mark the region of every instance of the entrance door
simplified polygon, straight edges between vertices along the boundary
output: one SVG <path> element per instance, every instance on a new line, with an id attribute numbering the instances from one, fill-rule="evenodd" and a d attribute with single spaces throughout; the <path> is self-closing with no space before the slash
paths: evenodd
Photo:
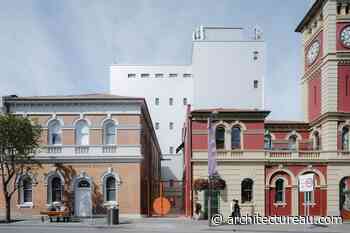
<path id="1" fill-rule="evenodd" d="M 219 203 L 220 197 L 220 191 L 216 190 L 212 190 L 211 207 L 211 211 L 212 215 L 214 215 L 220 213 L 220 207 Z M 208 200 L 209 192 L 210 191 L 206 190 L 204 192 L 204 216 L 207 220 L 208 216 Z"/>
<path id="2" fill-rule="evenodd" d="M 91 191 L 91 187 L 90 182 L 84 179 L 81 179 L 77 184 L 75 190 L 75 215 L 80 217 L 84 217 L 91 216 L 92 214 L 92 208 Z"/>

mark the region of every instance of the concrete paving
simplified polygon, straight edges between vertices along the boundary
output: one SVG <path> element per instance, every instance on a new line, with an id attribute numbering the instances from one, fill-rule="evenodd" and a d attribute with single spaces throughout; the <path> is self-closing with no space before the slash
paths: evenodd
<path id="1" fill-rule="evenodd" d="M 99 232 L 103 233 L 116 232 L 154 232 L 152 233 L 160 232 L 164 233 L 181 232 L 189 232 L 193 233 L 198 232 L 242 232 L 247 233 L 251 232 L 264 233 L 279 233 L 288 232 L 293 233 L 304 232 L 321 233 L 325 232 L 338 233 L 350 233 L 350 224 L 333 225 L 325 226 L 303 225 L 240 225 L 238 226 L 226 225 L 214 227 L 208 227 L 207 221 L 195 221 L 184 218 L 146 218 L 144 219 L 121 219 L 121 224 L 114 226 L 107 226 L 105 219 L 93 219 L 92 221 L 88 219 L 78 223 L 51 223 L 47 222 L 43 223 L 38 219 L 27 220 L 9 224 L 0 224 L 0 233 L 44 233 L 48 232 L 61 233 L 80 233 Z"/>

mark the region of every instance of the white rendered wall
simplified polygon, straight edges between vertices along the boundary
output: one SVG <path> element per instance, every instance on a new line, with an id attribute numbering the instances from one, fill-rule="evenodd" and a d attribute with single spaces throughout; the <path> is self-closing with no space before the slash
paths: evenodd
<path id="1" fill-rule="evenodd" d="M 182 130 L 187 108 L 183 103 L 183 99 L 187 98 L 188 104 L 191 104 L 193 99 L 193 81 L 192 77 L 184 77 L 184 74 L 192 74 L 191 66 L 161 65 L 156 66 L 132 65 L 119 65 L 118 64 L 110 66 L 110 90 L 112 94 L 136 97 L 145 97 L 154 126 L 159 122 L 159 128 L 156 132 L 165 161 L 162 161 L 162 174 L 164 179 L 182 179 L 183 167 L 183 160 L 182 153 L 175 155 L 176 148 L 182 143 Z M 136 74 L 135 78 L 128 78 L 128 74 Z M 169 129 L 169 122 L 173 122 L 173 130 Z M 169 147 L 173 147 L 173 154 L 169 155 Z M 140 74 L 149 74 L 149 77 L 142 78 Z M 169 98 L 173 98 L 173 105 L 169 105 Z M 155 98 L 159 98 L 159 105 L 155 104 Z M 163 77 L 155 77 L 156 74 L 163 74 Z M 177 77 L 169 77 L 170 74 L 177 74 Z"/>
<path id="2" fill-rule="evenodd" d="M 243 29 L 228 27 L 201 27 L 193 33 L 192 65 L 123 65 L 115 64 L 110 67 L 110 90 L 112 94 L 145 98 L 151 113 L 153 124 L 160 122 L 160 128 L 156 131 L 163 155 L 162 168 L 163 179 L 181 179 L 183 174 L 183 155 L 169 155 L 169 147 L 173 146 L 174 152 L 181 142 L 182 128 L 185 118 L 186 108 L 183 104 L 183 98 L 187 98 L 189 104 L 193 105 L 192 109 L 205 108 L 264 108 L 264 93 L 265 57 L 265 43 L 260 40 L 244 40 Z M 174 122 L 174 130 L 169 130 L 169 122 Z M 173 106 L 169 106 L 169 97 L 174 99 Z M 258 80 L 258 88 L 254 89 L 254 80 Z M 155 98 L 160 98 L 159 106 L 155 105 Z M 183 74 L 192 74 L 192 77 L 183 78 Z M 128 74 L 136 74 L 135 78 L 128 78 Z M 149 77 L 142 78 L 140 74 L 149 74 Z M 155 74 L 163 74 L 163 78 L 157 78 Z M 177 74 L 177 77 L 169 77 L 169 74 Z M 256 54 L 257 59 L 253 60 Z"/>
<path id="3" fill-rule="evenodd" d="M 193 62 L 192 67 L 194 75 L 194 101 L 193 106 L 195 109 L 220 107 L 225 108 L 255 108 L 264 109 L 264 90 L 265 60 L 265 46 L 264 42 L 258 41 L 214 41 L 198 40 L 193 43 Z M 258 59 L 254 61 L 254 51 L 258 52 Z M 254 88 L 254 80 L 258 80 L 258 88 Z"/>

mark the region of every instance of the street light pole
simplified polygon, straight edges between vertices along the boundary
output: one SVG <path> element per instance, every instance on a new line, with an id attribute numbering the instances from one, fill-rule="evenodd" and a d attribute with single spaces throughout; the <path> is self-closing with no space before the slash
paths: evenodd
<path id="1" fill-rule="evenodd" d="M 212 210 L 212 187 L 211 176 L 209 176 L 208 179 L 208 222 L 209 228 L 212 224 L 211 223 L 212 213 L 211 208 Z"/>

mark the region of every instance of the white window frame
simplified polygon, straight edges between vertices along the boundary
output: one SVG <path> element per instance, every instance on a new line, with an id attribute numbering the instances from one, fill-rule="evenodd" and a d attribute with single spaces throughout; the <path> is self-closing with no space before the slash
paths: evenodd
<path id="1" fill-rule="evenodd" d="M 54 120 L 50 120 L 50 122 L 48 124 L 48 145 L 53 146 L 61 146 L 62 144 L 62 139 L 63 141 L 62 134 L 62 123 L 57 119 L 52 119 Z M 55 134 L 59 135 L 60 138 L 59 143 L 53 143 L 53 134 Z M 58 129 L 54 127 L 57 125 Z M 57 131 L 57 132 L 54 131 L 58 130 Z"/>
<path id="2" fill-rule="evenodd" d="M 18 185 L 19 185 L 18 189 L 19 195 L 18 199 L 19 203 L 19 207 L 22 208 L 31 208 L 34 206 L 33 203 L 33 193 L 34 181 L 32 177 L 28 175 L 23 175 L 20 179 Z M 31 201 L 24 201 L 24 191 L 25 193 L 24 186 L 24 181 L 27 179 L 29 179 L 31 184 L 31 190 L 30 188 L 31 194 Z"/>
<path id="3" fill-rule="evenodd" d="M 90 143 L 90 128 L 88 123 L 85 119 L 81 119 L 77 121 L 75 125 L 75 144 L 78 146 L 88 146 Z M 79 128 L 83 123 L 85 128 L 86 126 L 87 133 L 81 132 L 79 132 Z M 80 131 L 83 131 L 83 129 L 80 129 Z M 85 136 L 87 138 L 82 138 Z M 84 141 L 85 139 L 85 143 Z"/>
<path id="4" fill-rule="evenodd" d="M 103 144 L 106 145 L 116 145 L 117 133 L 116 125 L 114 121 L 110 119 L 110 120 L 105 121 L 103 125 Z M 114 129 L 114 134 L 109 134 L 108 128 L 107 128 L 110 124 Z M 108 143 L 109 140 L 108 139 L 109 136 L 112 136 L 113 138 L 112 143 Z"/>

